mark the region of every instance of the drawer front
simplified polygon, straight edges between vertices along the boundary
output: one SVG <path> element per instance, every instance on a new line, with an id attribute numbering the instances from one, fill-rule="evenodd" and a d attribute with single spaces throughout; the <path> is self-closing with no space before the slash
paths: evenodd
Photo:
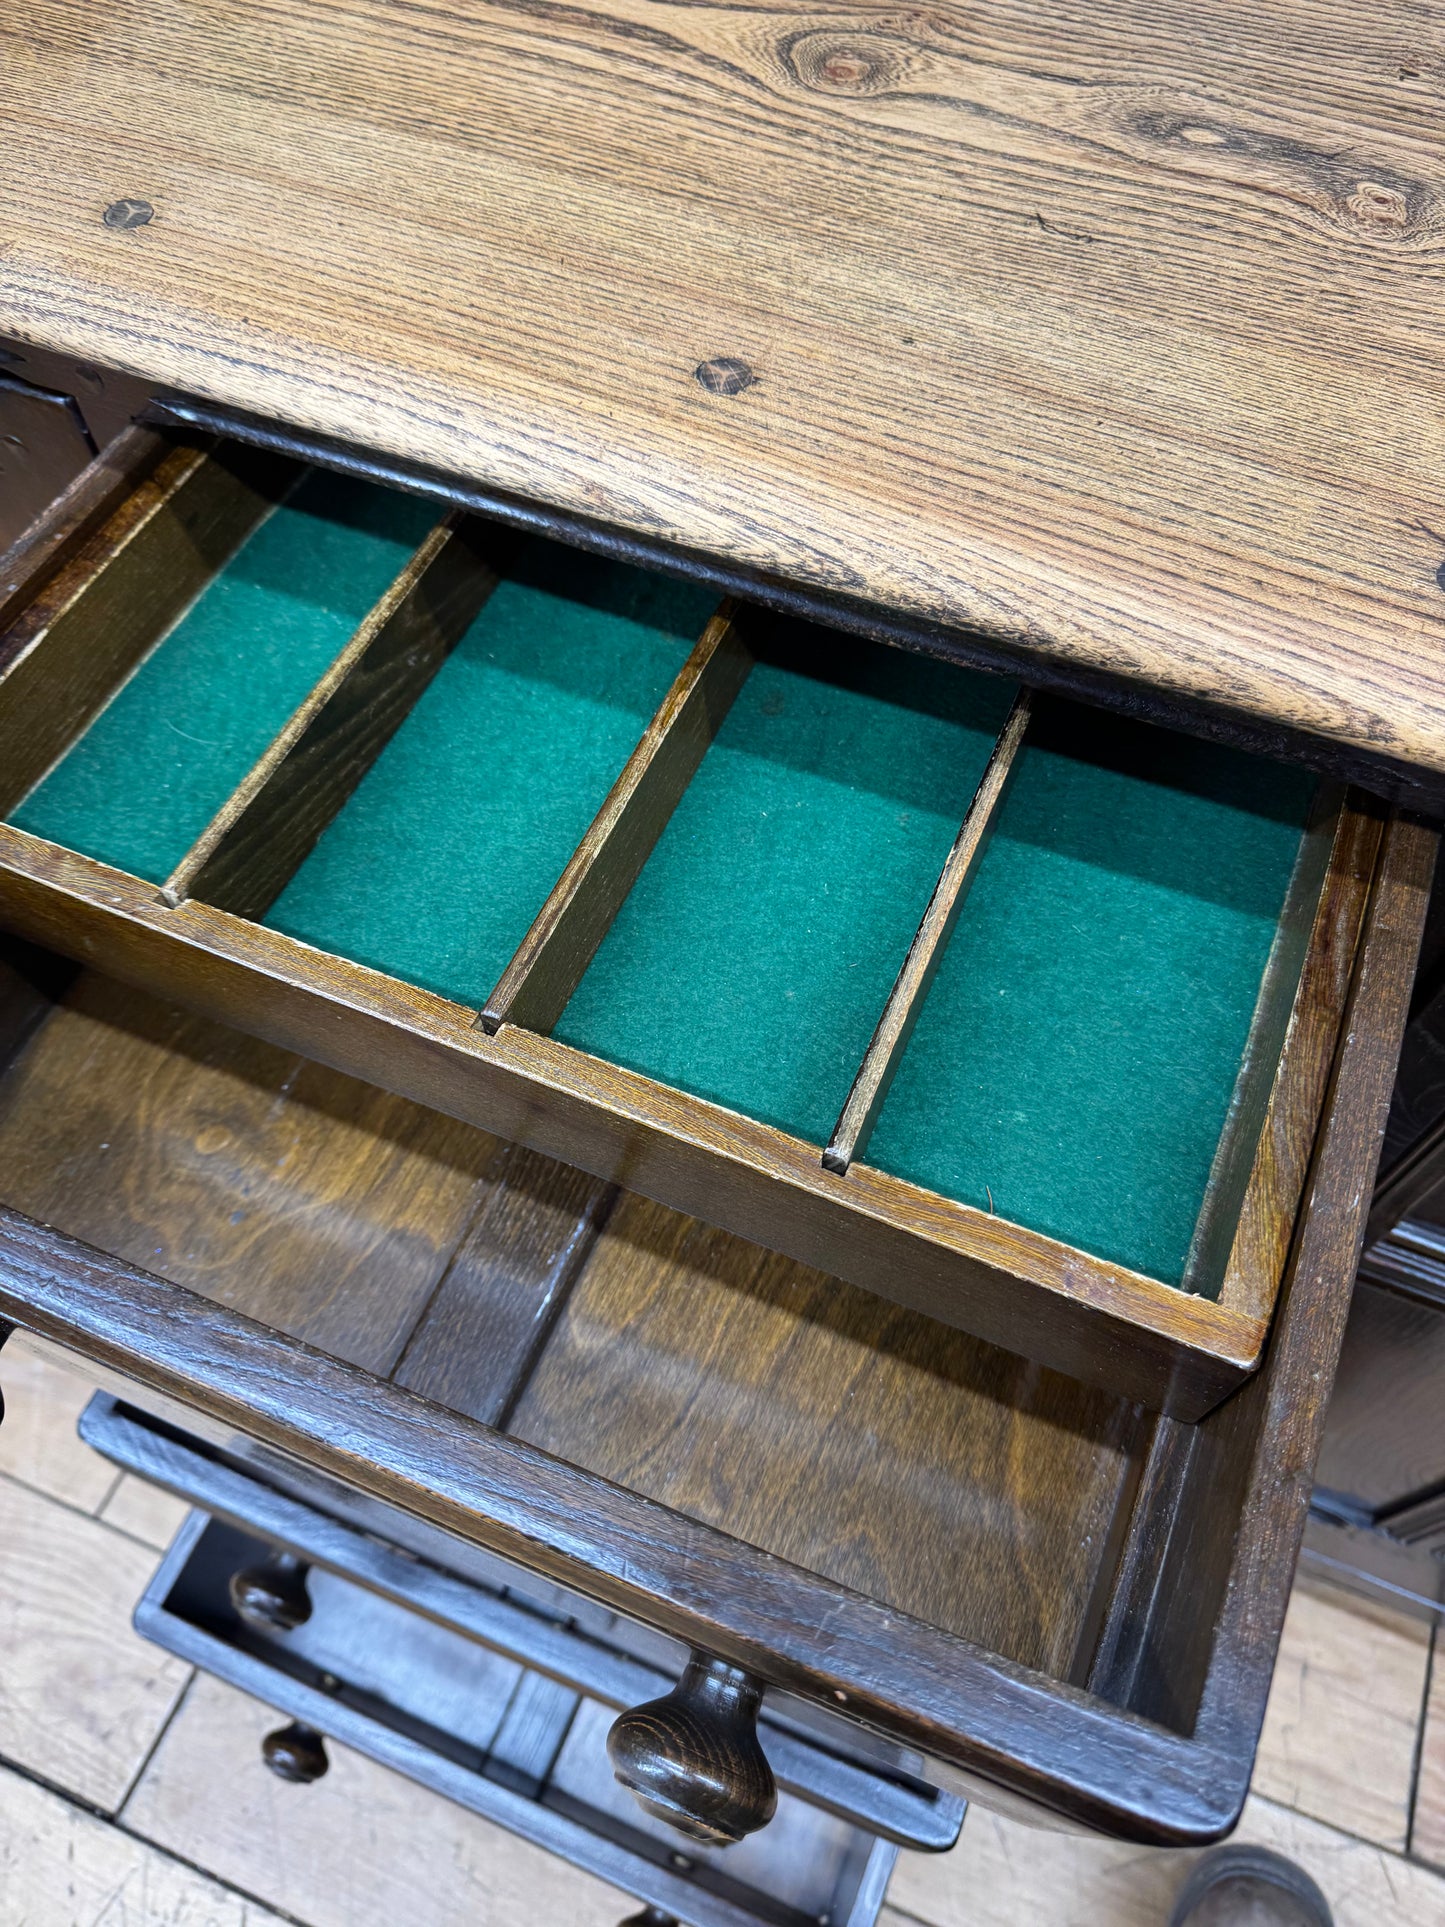
<path id="1" fill-rule="evenodd" d="M 1054 1368 L 1183 1418 L 1198 1418 L 1255 1368 L 1268 1330 L 1332 1061 L 1380 835 L 1381 809 L 1262 759 L 1115 721 L 943 663 L 766 618 L 762 611 L 507 532 L 263 450 L 176 448 L 0 637 L 0 914 L 15 930 L 234 1024 L 700 1217 Z"/>
<path id="2" fill-rule="evenodd" d="M 659 1909 L 702 1927 L 803 1927 L 824 1917 L 855 1927 L 874 1927 L 897 1849 L 786 1796 L 770 1834 L 729 1850 L 681 1849 L 663 1826 L 632 1810 L 610 1773 L 605 1750 L 608 1711 L 542 1674 L 487 1653 L 450 1628 L 331 1570 L 311 1570 L 305 1576 L 305 1620 L 286 1629 L 236 1609 L 235 1581 L 265 1575 L 276 1551 L 269 1541 L 193 1511 L 138 1606 L 134 1621 L 143 1636 L 288 1714 L 294 1723 L 266 1737 L 262 1751 L 284 1778 L 310 1779 L 327 1770 L 324 1736 L 337 1739 Z"/>

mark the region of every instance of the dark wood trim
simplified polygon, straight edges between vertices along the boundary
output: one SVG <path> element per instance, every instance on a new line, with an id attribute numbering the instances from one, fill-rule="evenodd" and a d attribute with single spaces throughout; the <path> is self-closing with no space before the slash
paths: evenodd
<path id="1" fill-rule="evenodd" d="M 1215 1750 L 983 1652 L 500 1434 L 495 1433 L 8 1210 L 0 1208 L 0 1315 L 329 1474 L 806 1697 L 830 1701 L 888 1736 L 1053 1806 L 1136 1838 L 1180 1842 L 1211 1837 L 1229 1825 L 1242 1779 Z"/>
<path id="2" fill-rule="evenodd" d="M 224 460 L 202 449 L 180 447 L 166 454 L 149 477 L 128 493 L 105 525 L 35 591 L 0 646 L 0 812 L 11 812 L 96 715 L 161 635 L 182 613 L 271 509 L 299 470 L 276 457 L 236 448 Z"/>
<path id="3" fill-rule="evenodd" d="M 76 476 L 45 512 L 0 557 L 0 632 L 13 623 L 47 580 L 74 556 L 84 542 L 114 513 L 129 494 L 148 477 L 172 445 L 168 436 L 149 427 L 133 426 L 124 430 Z"/>

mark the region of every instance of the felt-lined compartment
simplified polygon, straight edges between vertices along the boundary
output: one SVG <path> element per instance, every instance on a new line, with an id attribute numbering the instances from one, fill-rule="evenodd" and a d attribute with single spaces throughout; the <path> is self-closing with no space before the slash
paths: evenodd
<path id="1" fill-rule="evenodd" d="M 1007 712 L 1012 687 L 959 669 L 802 626 L 777 633 L 750 675 L 554 1032 L 562 1041 L 825 1144 Z"/>
<path id="2" fill-rule="evenodd" d="M 716 594 L 537 540 L 526 544 L 390 741 L 267 912 L 264 922 L 287 935 L 467 1003 L 481 1004 L 514 953 L 712 613 Z"/>
<path id="3" fill-rule="evenodd" d="M 310 472 L 245 541 L 9 818 L 16 826 L 156 882 L 162 882 L 274 737 L 438 518 L 434 508 L 405 495 L 324 471 Z"/>
<path id="4" fill-rule="evenodd" d="M 867 1163 L 1170 1283 L 1180 1284 L 1317 783 L 1306 772 L 1058 702 L 1041 707 L 963 911 L 864 1154 Z"/>

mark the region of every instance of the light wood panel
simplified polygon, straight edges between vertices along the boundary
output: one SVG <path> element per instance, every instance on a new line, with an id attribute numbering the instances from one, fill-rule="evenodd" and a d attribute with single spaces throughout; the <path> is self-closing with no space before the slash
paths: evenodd
<path id="1" fill-rule="evenodd" d="M 1113 1927 L 1160 1927 L 1198 1853 L 1145 1851 L 1086 1837 L 1047 1833 L 973 1806 L 958 1847 L 946 1856 L 901 1855 L 880 1927 L 906 1927 L 918 1920 L 935 1927 L 1080 1927 L 1102 1921 Z M 1437 1927 L 1445 1917 L 1445 1880 L 1422 1867 L 1256 1796 L 1248 1801 L 1235 1841 L 1267 1847 L 1304 1867 L 1324 1891 L 1338 1927 Z"/>
<path id="2" fill-rule="evenodd" d="M 1445 1659 L 1437 1633 L 1421 1738 L 1410 1845 L 1413 1853 L 1445 1870 Z"/>
<path id="3" fill-rule="evenodd" d="M 1419 1618 L 1324 1587 L 1295 1586 L 1283 1633 L 1253 1781 L 1255 1791 L 1386 1848 L 1403 1852 L 1408 1840 L 1416 1746 L 1422 1721 L 1431 1629 Z"/>
<path id="4" fill-rule="evenodd" d="M 0 1767 L 0 1868 L 4 1869 L 6 1918 L 16 1923 L 65 1923 L 65 1927 L 287 1927 L 281 1917 L 158 1849 L 110 1825 L 65 1798 Z M 358 1920 L 352 1927 L 372 1927 Z"/>
<path id="5" fill-rule="evenodd" d="M 426 17 L 371 0 L 300 9 L 265 3 L 242 35 L 225 11 L 165 3 L 136 12 L 44 0 L 6 17 L 0 107 L 7 166 L 0 328 L 134 372 L 927 619 L 975 625 L 1008 644 L 1444 770 L 1445 458 L 1436 257 L 1445 220 L 1437 19 L 1404 1 L 1292 0 L 1242 13 L 1233 0 L 1151 0 L 1061 9 L 1005 0 L 901 14 L 615 0 L 548 13 L 478 0 Z M 146 225 L 106 226 L 107 205 L 145 201 Z"/>
<path id="6" fill-rule="evenodd" d="M 22 1331 L 14 1333 L 0 1352 L 0 1385 L 6 1407 L 0 1429 L 0 1472 L 83 1512 L 98 1512 L 116 1483 L 115 1471 L 77 1438 L 75 1426 L 94 1388 L 80 1364 L 62 1351 Z"/>
<path id="7" fill-rule="evenodd" d="M 104 1525 L 10 1481 L 0 1481 L 0 1543 L 4 1549 L 4 1586 L 0 1593 L 0 1649 L 7 1655 L 0 1679 L 0 1755 L 108 1812 L 117 1809 L 159 1735 L 191 1672 L 183 1663 L 146 1644 L 130 1629 L 130 1614 L 155 1566 L 154 1554 Z"/>
<path id="8" fill-rule="evenodd" d="M 123 1474 L 98 1513 L 105 1523 L 159 1552 L 165 1550 L 183 1523 L 189 1509 L 185 1502 L 131 1474 Z"/>

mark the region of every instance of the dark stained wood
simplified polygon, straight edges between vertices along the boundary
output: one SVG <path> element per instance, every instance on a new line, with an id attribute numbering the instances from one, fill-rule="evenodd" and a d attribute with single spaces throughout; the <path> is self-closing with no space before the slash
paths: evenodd
<path id="1" fill-rule="evenodd" d="M 475 1425 L 181 1288 L 7 1211 L 0 1211 L 0 1316 L 19 1316 L 27 1327 L 278 1449 L 297 1452 L 313 1466 L 661 1628 L 783 1687 L 832 1703 L 900 1741 L 1042 1803 L 1144 1839 L 1196 1841 L 1230 1824 L 1247 1785 L 1248 1762 L 1075 1693 L 1050 1690 L 1043 1676 L 988 1657 L 979 1649 L 536 1451 L 518 1440 Z"/>
<path id="2" fill-rule="evenodd" d="M 1256 1365 L 1265 1330 L 1261 1315 L 1187 1294 L 862 1165 L 840 1178 L 821 1169 L 818 1150 L 787 1134 L 510 1024 L 489 1038 L 464 1007 L 190 899 L 171 909 L 149 885 L 0 823 L 0 912 L 11 928 L 67 954 L 102 955 L 114 974 L 410 1097 L 764 1243 L 994 1343 L 1025 1349 L 1041 1363 L 1193 1420 L 1209 1409 Z"/>
<path id="3" fill-rule="evenodd" d="M 0 1211 L 0 1317 L 13 1318 L 199 1413 L 635 1617 L 776 1686 L 814 1698 L 927 1755 L 950 1776 L 1143 1841 L 1196 1844 L 1230 1827 L 1245 1797 L 1303 1516 L 1408 994 L 1436 839 L 1418 826 L 1396 821 L 1388 833 L 1311 1177 L 1311 1195 L 1262 1373 L 1198 1428 L 1186 1473 L 1137 1478 L 1128 1525 L 1109 1556 L 1120 1575 L 1143 1572 L 1131 1540 L 1146 1523 L 1165 1560 L 1158 1585 L 1113 1651 L 1113 1678 L 1130 1682 L 1128 1708 L 1015 1661 L 495 1431 L 491 1431 L 8 1209 Z M 1035 1396 L 1041 1376 L 1022 1367 L 1022 1380 L 979 1387 L 982 1404 Z M 1066 1429 L 1033 1434 L 1032 1449 L 1046 1456 L 1069 1448 Z M 1035 1540 L 1041 1584 L 1054 1585 L 1058 1554 Z M 93 1086 L 70 1079 L 61 1102 L 83 1108 Z M 940 1428 L 932 1426 L 915 1449 L 936 1466 Z M 988 1587 L 995 1573 L 960 1571 L 959 1584 Z M 1160 1493 L 1177 1492 L 1173 1521 L 1158 1517 Z M 43 1032 L 7 1081 L 35 1057 Z M 1088 1675 L 1071 1652 L 1067 1674 Z M 86 1203 L 78 1183 L 67 1208 Z"/>
<path id="4" fill-rule="evenodd" d="M 308 1589 L 306 1564 L 289 1552 L 276 1551 L 260 1564 L 233 1572 L 227 1587 L 231 1603 L 242 1619 L 266 1628 L 288 1633 L 310 1620 L 313 1608 Z"/>
<path id="5" fill-rule="evenodd" d="M 842 1175 L 866 1149 L 869 1136 L 945 950 L 1002 802 L 1032 712 L 1031 692 L 1020 692 L 1002 729 L 868 1047 L 822 1159 L 826 1170 Z"/>
<path id="6" fill-rule="evenodd" d="M 1396 817 L 1385 840 L 1335 1066 L 1327 1112 L 1318 1138 L 1295 1249 L 1261 1372 L 1200 1425 L 1158 1586 L 1161 1610 L 1140 1637 L 1142 1658 L 1132 1706 L 1157 1718 L 1176 1721 L 1197 1706 L 1199 1727 L 1233 1746 L 1254 1746 L 1302 1530 L 1363 1237 L 1370 1182 L 1379 1156 L 1437 850 L 1434 830 Z M 1217 1617 L 1198 1611 L 1199 1600 L 1218 1596 L 1222 1603 Z"/>
<path id="7" fill-rule="evenodd" d="M 1352 791 L 1340 809 L 1328 800 L 1308 833 L 1261 990 L 1260 1002 L 1190 1255 L 1186 1281 L 1217 1290 L 1220 1303 L 1241 1312 L 1270 1315 L 1282 1275 L 1350 988 L 1386 813 L 1379 801 Z M 1222 1283 L 1216 1284 L 1221 1247 L 1227 1243 Z M 1322 889 L 1316 886 L 1320 856 L 1326 858 Z"/>
<path id="8" fill-rule="evenodd" d="M 56 1222 L 134 1262 L 377 1372 L 389 1370 L 438 1283 L 473 1214 L 480 1175 L 497 1154 L 495 1139 L 313 1064 L 96 978 L 82 977 L 68 1001 L 39 1031 L 0 1088 L 0 1192 L 17 1207 Z"/>
<path id="9" fill-rule="evenodd" d="M 4 575 L 6 553 L 20 544 L 33 524 L 91 461 L 96 452 L 77 408 L 69 397 L 35 387 L 9 373 L 0 357 L 0 576 Z"/>
<path id="10" fill-rule="evenodd" d="M 307 1725 L 294 1721 L 264 1736 L 261 1749 L 264 1762 L 276 1776 L 290 1784 L 310 1784 L 323 1777 L 329 1769 L 329 1760 L 322 1735 Z"/>
<path id="11" fill-rule="evenodd" d="M 677 1686 L 668 1694 L 622 1713 L 608 1732 L 607 1750 L 616 1778 L 634 1794 L 645 1811 L 706 1846 L 727 1846 L 765 1827 L 775 1814 L 777 1797 L 773 1772 L 757 1735 L 757 1714 L 765 1683 L 726 1663 L 694 1652 Z"/>
<path id="12" fill-rule="evenodd" d="M 166 880 L 162 895 L 172 905 L 191 894 L 245 917 L 261 918 L 362 779 L 492 591 L 499 577 L 484 551 L 496 544 L 490 530 L 449 520 L 434 530 L 362 624 L 355 636 Z"/>
<path id="13" fill-rule="evenodd" d="M 1361 1280 L 1356 1286 L 1317 1473 L 1319 1485 L 1357 1509 L 1361 1523 L 1389 1513 L 1428 1490 L 1445 1485 L 1445 1424 L 1442 1420 L 1441 1387 L 1445 1380 L 1445 1305 L 1431 1306 Z"/>
<path id="14" fill-rule="evenodd" d="M 1036 650 L 1439 768 L 1445 765 L 1440 371 L 1433 245 L 1443 199 L 1428 32 L 1405 0 L 1360 13 L 1342 0 L 1299 0 L 1241 15 L 1233 0 L 1144 0 L 1068 13 L 1011 0 L 892 17 L 670 8 L 654 0 L 537 15 L 477 4 L 430 30 L 379 0 L 276 13 L 258 38 L 211 10 L 118 15 L 71 0 L 46 0 L 7 19 L 0 115 L 12 177 L 0 327 L 135 373 L 812 581 L 1000 635 Z M 147 199 L 156 218 L 127 233 L 103 224 L 108 198 Z M 741 392 L 708 392 L 697 368 L 741 361 L 756 378 Z M 167 140 L 137 152 L 136 126 L 165 127 Z"/>
<path id="15" fill-rule="evenodd" d="M 14 808 L 270 509 L 296 471 L 295 465 L 267 454 L 232 448 L 222 458 L 184 447 L 166 456 L 150 478 L 140 483 L 90 541 L 35 595 L 0 645 L 0 814 Z"/>
<path id="16" fill-rule="evenodd" d="M 152 471 L 170 446 L 169 440 L 153 429 L 136 426 L 124 429 L 47 507 L 21 538 L 0 555 L 0 637 L 47 580 L 57 571 Z M 4 661 L 4 642 L 0 640 L 0 662 Z"/>
<path id="17" fill-rule="evenodd" d="M 1312 1197 L 1263 1373 L 1197 1430 L 1199 1469 L 1190 1475 L 1153 1613 L 1130 1632 L 1143 1657 L 1135 1699 L 1155 1716 L 1147 1718 L 1017 1665 L 507 1437 L 475 1425 L 7 1210 L 0 1217 L 0 1312 L 231 1426 L 462 1536 L 474 1539 L 777 1685 L 825 1700 L 972 1780 L 1141 1840 L 1195 1844 L 1231 1826 L 1247 1789 L 1359 1239 L 1365 1193 L 1383 1125 L 1434 850 L 1433 835 L 1398 822 L 1388 837 L 1312 1177 Z"/>
<path id="18" fill-rule="evenodd" d="M 132 379 L 109 368 L 12 339 L 0 340 L 0 366 L 39 387 L 64 393 L 75 400 L 95 447 L 107 454 L 112 443 L 130 429 L 153 397 L 153 385 Z"/>
<path id="19" fill-rule="evenodd" d="M 479 1021 L 492 1034 L 506 1021 L 546 1033 L 560 1017 L 728 712 L 753 663 L 734 610 L 726 605 L 709 623 L 488 1000 Z"/>
<path id="20" fill-rule="evenodd" d="M 817 1573 L 1031 1666 L 1066 1670 L 1087 1616 L 1115 1509 L 1133 1489 L 1129 1458 L 1143 1431 L 1136 1409 L 709 1227 L 625 1193 L 583 1268 L 510 1428 L 529 1442 Z"/>
<path id="21" fill-rule="evenodd" d="M 397 1384 L 487 1425 L 505 1425 L 618 1193 L 613 1186 L 513 1144 L 500 1143 L 478 1181 L 471 1221 L 392 1375 Z"/>

